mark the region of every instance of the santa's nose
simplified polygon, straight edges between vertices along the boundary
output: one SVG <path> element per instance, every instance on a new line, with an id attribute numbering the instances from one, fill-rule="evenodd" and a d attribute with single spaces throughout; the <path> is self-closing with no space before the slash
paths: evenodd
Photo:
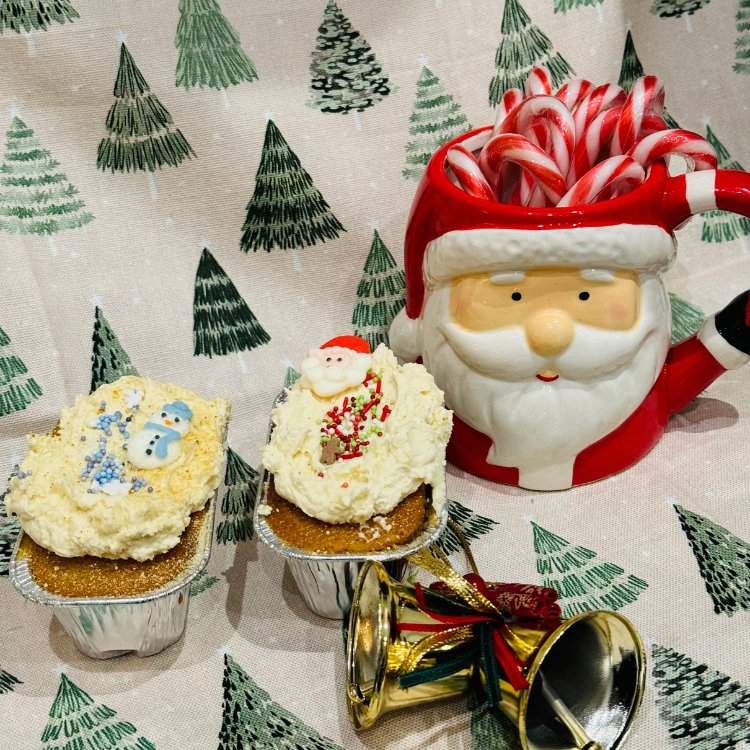
<path id="1" fill-rule="evenodd" d="M 574 321 L 566 312 L 556 309 L 545 309 L 532 314 L 526 321 L 525 332 L 528 343 L 532 350 L 540 356 L 552 356 L 560 353 L 566 349 L 572 342 L 575 334 Z"/>

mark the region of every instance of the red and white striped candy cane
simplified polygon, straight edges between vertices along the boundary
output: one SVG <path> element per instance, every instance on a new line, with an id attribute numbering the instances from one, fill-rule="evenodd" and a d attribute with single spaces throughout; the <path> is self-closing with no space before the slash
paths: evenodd
<path id="1" fill-rule="evenodd" d="M 639 140 L 627 153 L 645 168 L 654 161 L 667 156 L 680 155 L 688 162 L 688 171 L 697 171 L 717 168 L 717 157 L 715 149 L 709 142 L 699 135 L 691 131 L 676 129 L 668 129 L 653 133 Z"/>
<path id="2" fill-rule="evenodd" d="M 556 164 L 560 173 L 567 175 L 575 144 L 575 131 L 572 115 L 563 102 L 553 96 L 538 95 L 528 97 L 509 112 L 500 129 L 501 133 L 514 133 L 524 135 L 534 133 L 534 137 L 541 142 Z M 545 141 L 536 128 L 541 121 L 546 125 L 548 137 Z"/>
<path id="3" fill-rule="evenodd" d="M 627 191 L 642 183 L 645 178 L 645 172 L 642 166 L 635 160 L 628 156 L 620 155 L 614 157 L 610 157 L 597 164 L 576 182 L 557 204 L 559 208 L 587 204 L 595 202 L 602 192 L 608 189 L 617 189 L 621 191 Z"/>
<path id="4" fill-rule="evenodd" d="M 643 76 L 635 81 L 623 106 L 622 116 L 615 130 L 610 151 L 611 155 L 617 155 L 625 153 L 630 149 L 639 137 L 644 118 L 650 113 L 661 117 L 664 106 L 664 87 L 661 81 L 655 76 Z"/>
<path id="5" fill-rule="evenodd" d="M 498 105 L 497 110 L 495 123 L 492 132 L 491 137 L 499 133 L 503 123 L 509 112 L 522 102 L 525 97 L 523 92 L 517 88 L 512 88 L 505 91 Z"/>
<path id="6" fill-rule="evenodd" d="M 551 94 L 552 81 L 549 71 L 544 66 L 535 66 L 529 74 L 526 80 L 525 87 L 525 92 L 527 96 L 540 95 L 547 95 Z"/>
<path id="7" fill-rule="evenodd" d="M 489 200 L 495 200 L 494 192 L 482 173 L 478 163 L 470 151 L 460 145 L 456 145 L 449 149 L 446 156 L 446 160 L 453 170 L 463 190 L 471 195 Z"/>
<path id="8" fill-rule="evenodd" d="M 670 129 L 663 117 L 653 114 L 647 114 L 644 118 L 641 127 L 639 138 L 642 138 L 655 132 Z"/>
<path id="9" fill-rule="evenodd" d="M 556 204 L 566 191 L 566 183 L 553 159 L 527 138 L 516 133 L 503 133 L 496 136 L 489 141 L 480 155 L 480 166 L 484 174 L 497 174 L 501 166 L 508 161 L 514 163 L 530 173 L 552 205 Z"/>
<path id="10" fill-rule="evenodd" d="M 574 112 L 579 103 L 589 94 L 594 87 L 593 83 L 585 79 L 574 79 L 563 84 L 554 95 L 554 96 L 562 101 L 571 112 Z"/>
<path id="11" fill-rule="evenodd" d="M 587 94 L 577 107 L 574 114 L 575 132 L 576 140 L 580 140 L 589 124 L 602 112 L 612 108 L 622 106 L 626 99 L 626 92 L 620 87 L 614 84 L 605 84 L 595 88 Z"/>
<path id="12" fill-rule="evenodd" d="M 593 167 L 602 151 L 608 147 L 614 132 L 616 125 L 621 113 L 621 107 L 615 107 L 599 113 L 590 123 L 576 143 L 572 162 L 567 177 L 567 182 L 569 186 L 573 185 L 577 180 Z"/>

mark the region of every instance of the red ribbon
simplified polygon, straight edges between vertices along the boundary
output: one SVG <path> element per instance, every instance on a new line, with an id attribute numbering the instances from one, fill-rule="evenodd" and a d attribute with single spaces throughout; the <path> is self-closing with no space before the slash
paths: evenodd
<path id="1" fill-rule="evenodd" d="M 493 639 L 493 649 L 495 657 L 502 668 L 509 682 L 514 689 L 519 690 L 528 688 L 529 684 L 523 674 L 522 669 L 525 664 L 503 639 L 500 629 L 506 625 L 502 618 L 492 614 L 471 614 L 450 615 L 434 612 L 428 607 L 423 588 L 420 584 L 415 583 L 415 593 L 418 605 L 423 612 L 433 619 L 439 622 L 435 624 L 398 623 L 398 631 L 430 632 L 441 632 L 457 626 L 477 624 L 484 622 L 493 622 L 495 626 L 492 633 Z M 474 586 L 480 593 L 484 593 L 480 585 L 486 590 L 486 584 L 479 576 L 475 576 L 478 585 Z"/>

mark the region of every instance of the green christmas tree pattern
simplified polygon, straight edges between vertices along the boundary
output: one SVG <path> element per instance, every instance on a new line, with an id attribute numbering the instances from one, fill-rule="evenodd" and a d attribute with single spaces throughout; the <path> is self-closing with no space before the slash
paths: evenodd
<path id="1" fill-rule="evenodd" d="M 474 540 L 485 534 L 489 533 L 498 522 L 476 513 L 458 501 L 450 500 L 448 507 L 448 517 L 456 523 L 468 541 Z M 459 536 L 448 526 L 437 540 L 436 544 L 445 554 L 449 555 L 460 550 L 462 546 Z"/>
<path id="2" fill-rule="evenodd" d="M 536 26 L 532 24 L 530 18 L 518 0 L 506 0 L 501 25 L 501 39 L 495 57 L 496 74 L 491 80 L 489 90 L 490 107 L 496 107 L 506 89 L 515 87 L 523 89 L 529 73 L 537 65 L 546 66 L 552 77 L 553 85 L 558 86 L 575 74 L 573 69 L 559 53 L 554 52 L 549 38 Z"/>
<path id="3" fill-rule="evenodd" d="M 688 539 L 707 590 L 713 602 L 715 613 L 731 615 L 740 610 L 750 610 L 750 544 L 732 534 L 729 530 L 710 520 L 679 505 L 675 506 L 682 528 Z"/>
<path id="4" fill-rule="evenodd" d="M 691 15 L 696 11 L 708 4 L 711 0 L 654 0 L 650 10 L 651 13 L 661 18 L 678 18 L 686 14 Z"/>
<path id="5" fill-rule="evenodd" d="M 750 220 L 746 217 L 723 211 L 709 211 L 700 215 L 703 221 L 701 240 L 708 242 L 722 242 L 731 241 L 750 234 Z M 727 149 L 716 136 L 711 128 L 707 126 L 707 139 L 715 149 L 717 154 L 718 168 L 722 169 L 745 170 L 738 162 L 732 159 Z"/>
<path id="6" fill-rule="evenodd" d="M 363 273 L 356 292 L 357 298 L 352 317 L 355 334 L 367 340 L 373 350 L 381 343 L 388 345 L 388 329 L 393 319 L 405 304 L 405 273 L 399 269 L 394 258 L 383 242 L 378 232 L 374 229 L 374 235 L 364 267 Z"/>
<path id="7" fill-rule="evenodd" d="M 115 750 L 156 750 L 154 745 L 143 736 L 138 737 L 136 727 L 131 723 L 117 719 L 117 713 L 106 705 L 95 703 L 91 697 L 74 683 L 63 672 L 58 691 L 49 712 L 49 720 L 42 735 L 42 750 L 81 750 L 85 748 Z"/>
<path id="8" fill-rule="evenodd" d="M 470 726 L 472 750 L 521 750 L 521 745 L 517 730 L 511 726 L 507 719 L 495 709 L 486 701 L 473 697 L 470 702 L 469 707 L 471 711 L 471 722 Z"/>
<path id="9" fill-rule="evenodd" d="M 125 375 L 138 375 L 127 353 L 122 346 L 100 307 L 95 308 L 95 318 L 92 338 L 93 339 L 91 393 L 103 384 L 110 383 Z"/>
<path id="10" fill-rule="evenodd" d="M 0 0 L 0 35 L 7 29 L 18 33 L 36 31 L 47 31 L 52 23 L 64 24 L 68 22 L 72 22 L 80 16 L 68 0 Z"/>
<path id="11" fill-rule="evenodd" d="M 223 719 L 219 737 L 218 750 L 295 750 L 342 750 L 339 746 L 299 720 L 296 716 L 273 701 L 268 693 L 255 683 L 233 658 L 225 654 L 223 685 L 224 692 L 223 705 Z"/>
<path id="12" fill-rule="evenodd" d="M 152 172 L 165 166 L 177 166 L 185 159 L 196 155 L 180 130 L 174 127 L 173 118 L 157 97 L 152 92 L 124 42 L 120 46 L 119 66 L 113 92 L 115 99 L 107 115 L 106 122 L 107 135 L 99 143 L 96 167 L 114 172 L 147 171 Z"/>
<path id="13" fill-rule="evenodd" d="M 667 724 L 670 736 L 679 750 L 742 750 L 750 741 L 750 690 L 723 674 L 693 660 L 675 650 L 654 644 L 652 648 L 653 673 L 657 695 L 656 702 L 662 719 Z"/>
<path id="14" fill-rule="evenodd" d="M 615 611 L 634 601 L 649 586 L 645 581 L 633 575 L 626 575 L 622 568 L 610 562 L 596 563 L 596 552 L 580 546 L 572 546 L 570 542 L 546 530 L 532 522 L 534 537 L 534 547 L 537 557 L 537 571 L 542 576 L 544 585 L 556 589 L 560 597 L 560 604 L 565 618 L 590 610 L 608 609 Z"/>
<path id="15" fill-rule="evenodd" d="M 217 542 L 224 544 L 228 542 L 236 543 L 250 539 L 253 535 L 252 514 L 254 507 L 259 477 L 258 473 L 233 450 L 228 447 L 224 484 L 228 488 L 222 502 L 221 511 L 224 517 L 217 527 Z"/>
<path id="16" fill-rule="evenodd" d="M 191 583 L 189 589 L 189 593 L 190 597 L 195 597 L 207 590 L 219 582 L 219 578 L 213 575 L 209 575 L 207 569 L 203 569 Z"/>
<path id="17" fill-rule="evenodd" d="M 699 330 L 705 319 L 705 313 L 696 306 L 675 294 L 669 292 L 669 299 L 671 307 L 672 324 L 671 337 L 671 343 L 674 344 L 692 335 Z"/>
<path id="18" fill-rule="evenodd" d="M 20 531 L 20 524 L 15 515 L 7 515 L 6 507 L 4 502 L 7 490 L 0 497 L 0 576 L 8 576 L 10 558 L 14 545 Z"/>
<path id="19" fill-rule="evenodd" d="M 25 409 L 38 398 L 43 395 L 42 389 L 32 377 L 26 377 L 28 370 L 24 362 L 17 356 L 10 351 L 11 339 L 4 330 L 0 327 L 0 417 Z"/>
<path id="20" fill-rule="evenodd" d="M 14 690 L 14 685 L 21 684 L 23 682 L 5 670 L 0 667 L 0 695 L 8 693 Z"/>
<path id="21" fill-rule="evenodd" d="M 180 16 L 176 36 L 176 45 L 179 51 L 176 73 L 176 85 L 188 89 L 193 86 L 224 89 L 242 82 L 256 80 L 258 76 L 252 61 L 241 48 L 239 34 L 223 14 L 217 0 L 180 0 L 179 7 Z"/>
<path id="22" fill-rule="evenodd" d="M 460 106 L 446 90 L 438 78 L 427 66 L 423 64 L 416 86 L 416 97 L 414 107 L 409 119 L 409 134 L 411 139 L 406 146 L 406 165 L 402 173 L 407 178 L 419 180 L 433 153 L 445 143 L 471 129 L 468 119 L 461 111 Z"/>
<path id="23" fill-rule="evenodd" d="M 332 212 L 321 194 L 274 122 L 269 119 L 266 129 L 256 180 L 254 193 L 247 206 L 247 213 L 240 245 L 243 251 L 264 249 L 270 252 L 274 247 L 289 249 L 311 246 L 337 237 L 344 228 Z"/>
<path id="24" fill-rule="evenodd" d="M 87 224 L 94 218 L 78 195 L 78 191 L 58 169 L 60 165 L 42 145 L 32 130 L 19 117 L 14 116 L 7 135 L 5 159 L 0 168 L 0 230 L 13 234 L 32 235 L 50 235 L 62 230 L 81 227 Z"/>
<path id="25" fill-rule="evenodd" d="M 248 350 L 269 342 L 270 337 L 250 309 L 229 277 L 208 250 L 204 248 L 196 274 L 193 310 L 193 324 L 194 354 L 212 356 Z"/>
<path id="26" fill-rule="evenodd" d="M 558 13 L 560 12 L 565 13 L 569 10 L 586 6 L 597 6 L 602 4 L 604 0 L 555 0 L 554 5 L 554 12 Z"/>
<path id="27" fill-rule="evenodd" d="M 736 16 L 736 27 L 738 35 L 735 45 L 735 62 L 732 69 L 737 73 L 750 73 L 750 0 L 739 0 L 738 10 Z"/>
<path id="28" fill-rule="evenodd" d="M 310 68 L 311 78 L 311 104 L 324 113 L 338 113 L 361 112 L 377 103 L 390 93 L 389 82 L 371 48 L 359 31 L 355 30 L 334 0 L 329 0 L 325 8 L 323 21 L 319 27 L 316 46 L 312 53 Z"/>
<path id="29" fill-rule="evenodd" d="M 288 389 L 292 387 L 300 377 L 300 373 L 289 365 L 286 369 L 283 387 Z"/>
<path id="30" fill-rule="evenodd" d="M 631 32 L 627 31 L 618 84 L 622 88 L 627 92 L 629 92 L 636 80 L 645 75 L 644 69 L 636 52 Z M 668 128 L 673 129 L 679 129 L 679 125 L 665 109 L 662 114 L 662 116 Z"/>

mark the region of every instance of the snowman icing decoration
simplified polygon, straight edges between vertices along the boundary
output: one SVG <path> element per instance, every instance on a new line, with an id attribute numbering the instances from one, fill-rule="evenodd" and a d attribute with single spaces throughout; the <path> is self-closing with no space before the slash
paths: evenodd
<path id="1" fill-rule="evenodd" d="M 151 415 L 141 431 L 132 436 L 127 445 L 127 451 L 130 462 L 137 467 L 143 469 L 151 469 L 163 467 L 175 461 L 181 453 L 180 439 L 191 429 L 192 410 L 182 401 L 178 400 L 164 405 L 161 410 Z"/>

